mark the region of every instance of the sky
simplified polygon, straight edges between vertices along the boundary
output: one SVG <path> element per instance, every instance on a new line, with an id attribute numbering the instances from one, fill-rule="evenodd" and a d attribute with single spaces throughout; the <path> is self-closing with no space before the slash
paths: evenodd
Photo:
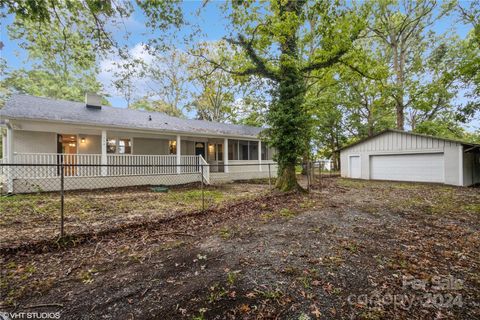
<path id="1" fill-rule="evenodd" d="M 182 2 L 182 9 L 187 21 L 200 27 L 202 34 L 198 39 L 201 41 L 213 41 L 218 40 L 227 35 L 227 30 L 228 24 L 221 10 L 222 1 L 210 1 L 206 6 L 202 8 L 202 1 L 195 1 L 191 0 Z M 123 45 L 127 45 L 134 56 L 143 58 L 147 60 L 152 58 L 143 50 L 143 44 L 151 34 L 145 28 L 145 19 L 139 10 L 135 10 L 134 14 L 124 21 L 124 28 L 130 32 L 130 36 L 127 41 L 121 38 L 116 39 Z M 14 21 L 12 16 L 7 16 L 2 22 L 0 28 L 0 41 L 3 41 L 4 46 L 0 53 L 7 62 L 7 68 L 11 70 L 23 67 L 29 68 L 30 64 L 26 59 L 25 53 L 18 45 L 18 41 L 13 41 L 8 38 L 6 26 Z M 127 104 L 125 100 L 111 85 L 113 78 L 112 66 L 119 58 L 115 56 L 111 55 L 106 57 L 101 58 L 99 62 L 100 70 L 99 79 L 104 86 L 109 97 L 108 99 L 112 106 L 125 108 Z M 459 22 L 457 16 L 448 16 L 436 22 L 431 29 L 438 33 L 454 33 L 463 39 L 472 27 Z M 180 50 L 185 49 L 185 45 L 180 39 L 192 30 L 187 27 L 182 29 L 178 34 L 176 39 L 172 38 L 168 39 Z M 466 129 L 470 131 L 480 129 L 480 119 L 475 119 L 466 125 Z M 461 96 L 458 101 L 464 101 Z M 200 8 L 201 14 L 197 14 Z M 122 33 L 120 29 L 118 34 Z"/>

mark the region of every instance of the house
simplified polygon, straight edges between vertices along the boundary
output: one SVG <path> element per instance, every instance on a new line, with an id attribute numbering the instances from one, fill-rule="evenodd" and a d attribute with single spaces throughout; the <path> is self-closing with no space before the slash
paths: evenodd
<path id="1" fill-rule="evenodd" d="M 172 117 L 162 113 L 101 106 L 99 95 L 86 95 L 86 103 L 50 99 L 25 95 L 13 95 L 0 111 L 3 145 L 3 163 L 18 164 L 48 164 L 52 168 L 28 167 L 4 170 L 4 180 L 9 192 L 28 192 L 35 188 L 45 190 L 55 190 L 59 188 L 58 169 L 54 166 L 62 163 L 67 165 L 64 172 L 66 189 L 126 186 L 145 184 L 177 184 L 198 181 L 201 169 L 199 165 L 204 164 L 204 179 L 208 182 L 268 177 L 269 173 L 275 175 L 276 166 L 272 159 L 274 151 L 261 141 L 259 135 L 262 128 Z"/>
<path id="2" fill-rule="evenodd" d="M 341 177 L 364 179 L 442 183 L 457 186 L 469 186 L 480 182 L 480 145 L 460 141 L 389 129 L 340 149 Z"/>

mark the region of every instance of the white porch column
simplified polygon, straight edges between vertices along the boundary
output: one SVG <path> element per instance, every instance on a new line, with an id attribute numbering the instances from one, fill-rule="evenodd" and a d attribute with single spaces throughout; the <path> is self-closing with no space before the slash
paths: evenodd
<path id="1" fill-rule="evenodd" d="M 262 159 L 261 155 L 262 149 L 262 144 L 261 140 L 259 140 L 258 145 L 258 157 L 259 167 L 259 171 L 262 171 Z"/>
<path id="2" fill-rule="evenodd" d="M 180 168 L 181 162 L 181 139 L 180 135 L 177 135 L 176 138 L 176 158 L 177 170 L 177 174 L 180 174 L 181 172 L 181 166 Z"/>
<path id="3" fill-rule="evenodd" d="M 13 129 L 11 126 L 7 126 L 7 138 L 6 136 L 7 147 L 6 156 L 8 163 L 13 163 L 14 161 L 13 141 Z"/>
<path id="4" fill-rule="evenodd" d="M 2 129 L 2 158 L 5 163 L 7 160 L 7 140 L 6 131 L 5 133 Z"/>
<path id="5" fill-rule="evenodd" d="M 106 130 L 102 130 L 101 143 L 101 163 L 102 167 L 101 172 L 102 176 L 106 176 L 107 174 L 108 168 L 105 166 L 108 164 L 107 153 L 107 132 Z"/>
<path id="6" fill-rule="evenodd" d="M 13 137 L 13 129 L 11 125 L 7 125 L 6 150 L 7 148 L 6 154 L 7 152 L 6 157 L 7 163 L 11 164 L 14 163 L 14 158 Z M 13 172 L 14 168 L 12 167 L 8 167 L 7 174 L 7 192 L 9 193 L 13 193 L 13 178 L 14 180 Z"/>
<path id="7" fill-rule="evenodd" d="M 225 164 L 224 168 L 224 172 L 226 173 L 230 172 L 229 171 L 228 163 L 229 165 L 228 158 L 228 138 L 224 138 L 223 156 L 224 164 Z"/>

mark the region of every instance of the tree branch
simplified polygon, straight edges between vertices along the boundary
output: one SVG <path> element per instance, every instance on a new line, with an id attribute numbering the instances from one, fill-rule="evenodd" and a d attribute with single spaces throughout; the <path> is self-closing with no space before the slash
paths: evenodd
<path id="1" fill-rule="evenodd" d="M 339 62 L 340 63 L 346 66 L 352 70 L 356 72 L 362 76 L 362 77 L 367 78 L 371 80 L 381 80 L 378 78 L 376 78 L 369 75 L 358 68 L 354 66 L 347 62 L 340 59 Z"/>
<path id="2" fill-rule="evenodd" d="M 242 73 L 246 73 L 243 75 L 253 75 L 255 74 L 263 76 L 272 80 L 278 81 L 278 75 L 266 65 L 266 61 L 258 55 L 253 47 L 253 38 L 247 42 L 243 35 L 239 35 L 238 40 L 230 38 L 226 38 L 226 41 L 231 44 L 239 46 L 243 48 L 250 59 L 255 66 L 255 67 L 239 72 Z"/>
<path id="3" fill-rule="evenodd" d="M 207 57 L 201 54 L 196 54 L 192 53 L 193 56 L 198 57 L 203 59 L 214 67 L 210 73 L 211 74 L 212 74 L 217 70 L 221 70 L 230 74 L 241 76 L 262 75 L 266 77 L 268 77 L 267 76 L 261 73 L 258 68 L 254 67 L 249 68 L 242 70 L 232 70 L 227 68 L 223 65 L 214 60 L 210 59 Z M 275 78 L 270 78 L 273 80 L 277 80 L 276 76 Z"/>
<path id="4" fill-rule="evenodd" d="M 302 72 L 308 72 L 312 71 L 326 68 L 331 66 L 339 62 L 342 57 L 348 52 L 348 49 L 343 49 L 338 52 L 332 57 L 325 61 L 312 62 L 306 66 L 301 69 Z"/>

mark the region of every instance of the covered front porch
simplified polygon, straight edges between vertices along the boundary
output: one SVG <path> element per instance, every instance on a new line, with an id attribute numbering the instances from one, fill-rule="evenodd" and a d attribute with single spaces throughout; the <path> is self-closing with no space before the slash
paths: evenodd
<path id="1" fill-rule="evenodd" d="M 26 185 L 33 185 L 44 190 L 55 190 L 57 185 L 45 189 L 48 179 L 57 179 L 61 174 L 59 167 L 63 167 L 63 175 L 68 181 L 77 178 L 90 181 L 81 185 L 87 188 L 124 186 L 147 184 L 179 184 L 199 181 L 202 174 L 205 183 L 230 180 L 241 180 L 266 177 L 276 169 L 272 160 L 273 151 L 257 139 L 246 140 L 235 137 L 223 137 L 143 132 L 126 130 L 83 128 L 70 126 L 53 131 L 39 130 L 26 125 L 8 126 L 4 136 L 4 163 L 28 165 L 35 165 L 5 169 L 3 176 L 9 192 L 29 192 L 20 190 L 28 189 Z M 74 189 L 75 183 L 67 181 L 67 188 Z M 154 180 L 139 178 L 157 176 Z"/>

